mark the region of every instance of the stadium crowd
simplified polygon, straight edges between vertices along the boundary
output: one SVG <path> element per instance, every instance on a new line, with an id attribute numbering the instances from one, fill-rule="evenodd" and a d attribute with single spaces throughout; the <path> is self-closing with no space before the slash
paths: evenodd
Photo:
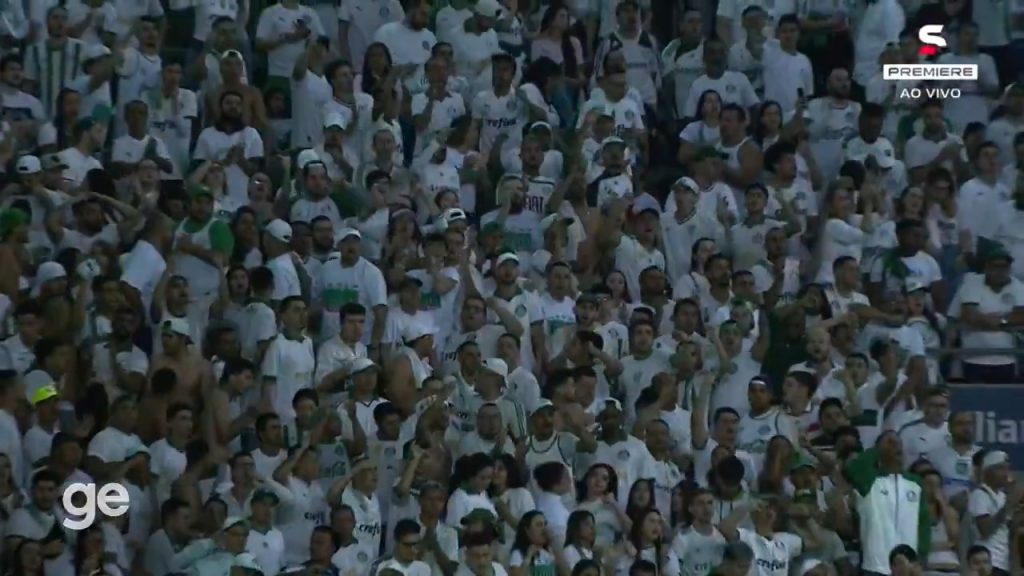
<path id="1" fill-rule="evenodd" d="M 1024 574 L 1024 491 L 1007 452 L 980 447 L 976 413 L 952 408 L 950 385 L 1024 383 L 1018 358 L 1024 314 L 1024 7 L 1020 0 L 322 0 L 0 0 L 0 573 L 21 576 L 1000 576 Z M 973 65 L 975 80 L 886 80 L 883 65 Z"/>

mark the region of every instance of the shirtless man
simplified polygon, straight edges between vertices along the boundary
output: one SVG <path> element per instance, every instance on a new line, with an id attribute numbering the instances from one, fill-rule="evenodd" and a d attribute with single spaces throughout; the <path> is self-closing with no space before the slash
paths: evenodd
<path id="1" fill-rule="evenodd" d="M 214 126 L 219 118 L 219 106 L 221 94 L 225 91 L 232 91 L 242 95 L 243 99 L 242 118 L 246 126 L 251 126 L 264 135 L 269 126 L 262 94 L 258 88 L 248 85 L 245 73 L 245 64 L 240 53 L 236 50 L 227 50 L 220 59 L 220 66 L 222 81 L 221 85 L 208 91 L 205 95 L 207 112 L 205 120 L 205 126 Z"/>
<path id="2" fill-rule="evenodd" d="M 175 401 L 185 402 L 195 407 L 201 406 L 203 397 L 212 390 L 212 368 L 209 362 L 190 344 L 191 334 L 188 321 L 182 318 L 169 318 L 161 324 L 161 339 L 164 351 L 154 355 L 150 370 L 154 372 L 162 368 L 171 368 L 178 376 L 178 384 L 172 395 Z"/>
<path id="3" fill-rule="evenodd" d="M 148 445 L 167 436 L 166 410 L 172 403 L 172 399 L 177 388 L 178 376 L 173 369 L 165 367 L 161 369 L 151 371 L 148 387 L 139 403 L 138 412 L 147 416 L 139 420 L 136 427 L 138 436 Z"/>
<path id="4" fill-rule="evenodd" d="M 240 435 L 243 430 L 254 425 L 256 417 L 261 410 L 258 405 L 242 406 L 242 398 L 255 382 L 255 369 L 249 361 L 242 359 L 226 361 L 219 385 L 214 388 L 208 396 L 209 406 L 205 412 L 207 436 L 215 439 L 217 444 L 230 447 L 232 441 Z"/>

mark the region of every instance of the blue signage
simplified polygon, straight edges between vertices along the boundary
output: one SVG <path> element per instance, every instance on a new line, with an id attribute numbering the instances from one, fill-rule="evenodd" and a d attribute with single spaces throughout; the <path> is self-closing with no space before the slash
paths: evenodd
<path id="1" fill-rule="evenodd" d="M 955 411 L 973 411 L 976 417 L 976 442 L 986 449 L 996 449 L 1004 451 L 1010 456 L 1010 460 L 1018 467 L 1024 462 L 1024 402 L 1020 401 L 1024 393 L 1024 386 L 1016 385 L 974 384 L 953 384 L 951 388 L 951 408 Z"/>

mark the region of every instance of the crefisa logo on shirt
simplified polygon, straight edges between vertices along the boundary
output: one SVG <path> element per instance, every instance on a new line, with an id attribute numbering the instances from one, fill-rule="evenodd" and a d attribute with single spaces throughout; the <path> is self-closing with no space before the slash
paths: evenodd
<path id="1" fill-rule="evenodd" d="M 959 87 L 949 85 L 929 86 L 924 83 L 928 81 L 938 81 L 944 83 L 979 80 L 979 68 L 977 64 L 957 64 L 918 63 L 914 64 L 883 64 L 883 79 L 888 80 L 913 82 L 917 84 L 901 88 L 898 97 L 902 99 L 938 98 L 943 99 L 961 97 L 961 91 Z M 938 54 L 939 49 L 947 47 L 947 40 L 942 36 L 943 25 L 926 25 L 919 28 L 918 37 L 922 45 L 919 54 L 922 58 L 932 57 Z"/>
<path id="2" fill-rule="evenodd" d="M 108 517 L 118 517 L 127 513 L 129 509 L 129 495 L 125 486 L 118 483 L 109 483 L 101 486 L 91 483 L 72 483 L 63 491 L 62 500 L 63 507 L 68 516 L 63 521 L 63 526 L 68 529 L 77 531 L 86 529 L 96 521 L 97 510 Z"/>

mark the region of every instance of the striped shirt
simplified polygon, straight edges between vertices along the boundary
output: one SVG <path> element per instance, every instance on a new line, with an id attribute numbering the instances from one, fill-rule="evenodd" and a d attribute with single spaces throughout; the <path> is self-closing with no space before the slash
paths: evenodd
<path id="1" fill-rule="evenodd" d="M 54 118 L 56 110 L 56 100 L 61 90 L 82 74 L 82 63 L 86 56 L 86 44 L 76 39 L 67 38 L 60 48 L 50 49 L 44 41 L 27 48 L 24 69 L 25 78 L 36 83 L 38 87 L 37 92 L 48 118 Z"/>

